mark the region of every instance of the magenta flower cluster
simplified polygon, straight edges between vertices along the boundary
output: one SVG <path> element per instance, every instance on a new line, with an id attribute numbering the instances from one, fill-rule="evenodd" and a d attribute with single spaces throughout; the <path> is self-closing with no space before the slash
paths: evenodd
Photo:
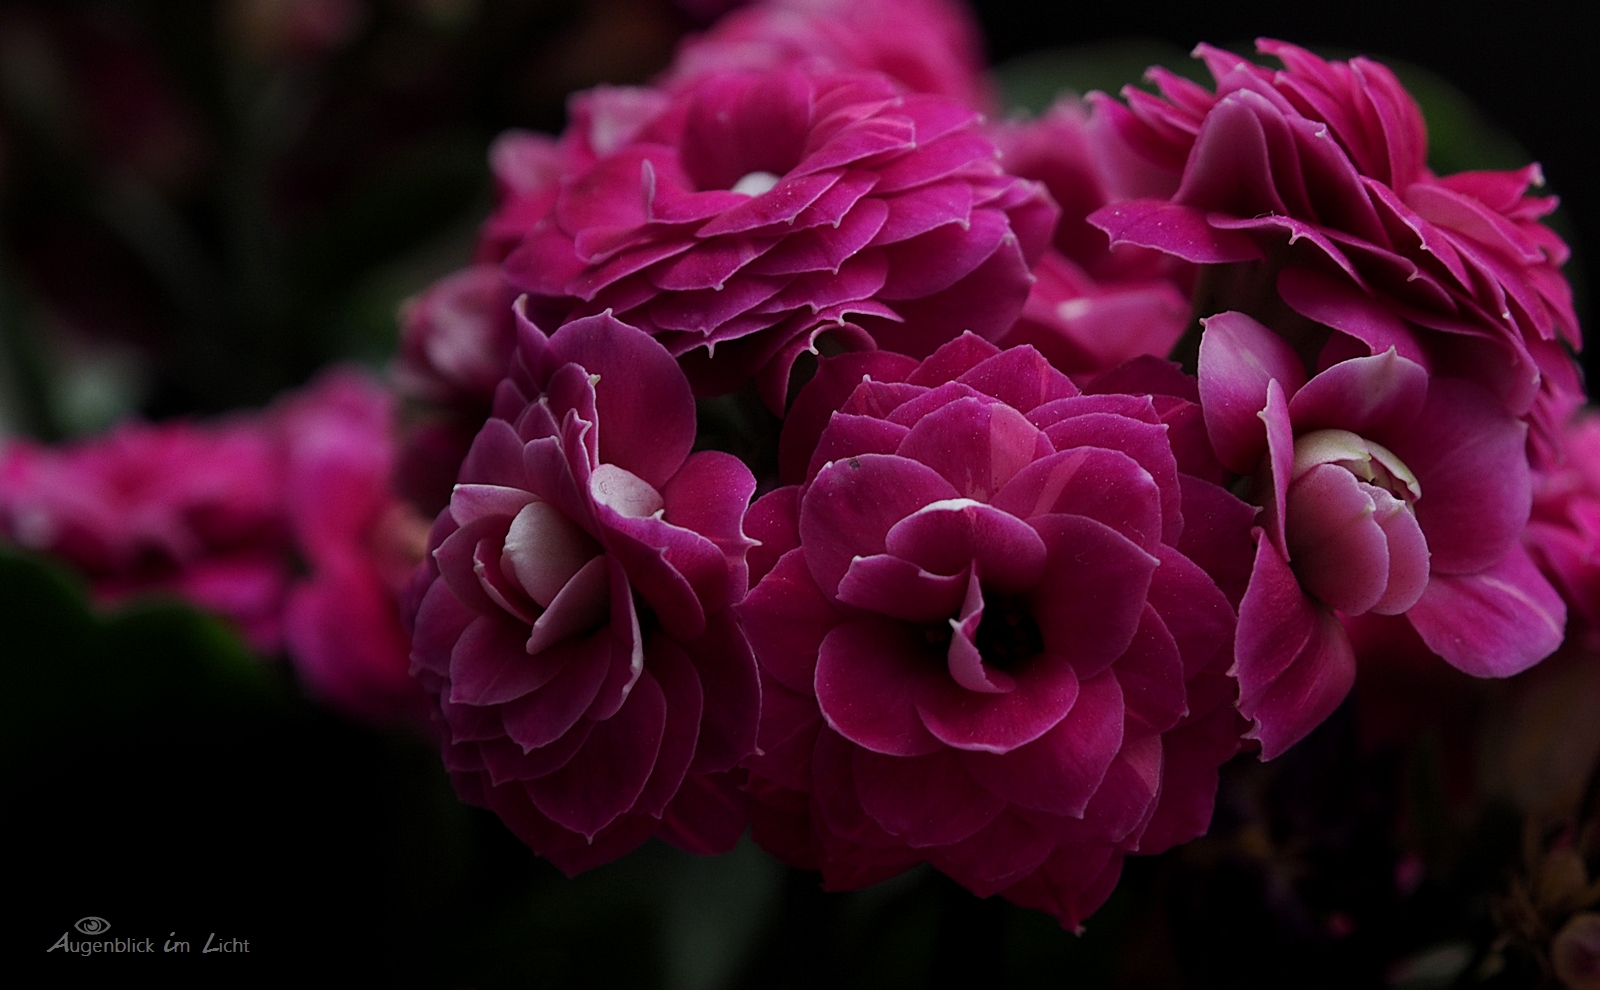
<path id="1" fill-rule="evenodd" d="M 1153 69 L 1157 91 L 1063 100 L 1041 118 L 997 123 L 969 18 L 946 0 L 770 0 L 745 7 L 690 40 L 655 85 L 579 93 L 560 138 L 512 131 L 490 149 L 498 196 L 469 265 L 405 305 L 391 394 L 362 377 L 333 376 L 260 418 L 207 426 L 128 426 L 105 440 L 54 452 L 18 442 L 0 467 L 0 523 L 16 541 L 75 560 L 103 595 L 167 588 L 231 617 L 265 651 L 286 643 L 313 692 L 371 717 L 425 700 L 455 787 L 569 874 L 615 859 L 654 836 L 706 854 L 729 849 L 746 829 L 773 855 L 850 890 L 927 862 L 980 896 L 998 894 L 1077 926 L 1110 896 L 1127 855 L 1156 853 L 1206 832 L 1221 765 L 1243 749 L 1273 759 L 1324 722 L 1352 689 L 1356 648 L 1383 661 L 1373 630 L 1398 629 L 1468 677 L 1507 677 L 1539 662 L 1576 633 L 1600 636 L 1600 447 L 1573 361 L 1579 332 L 1537 168 L 1447 176 L 1429 172 L 1421 111 L 1388 69 L 1365 58 L 1333 63 L 1281 42 L 1260 42 L 1280 70 L 1202 45 L 1214 90 Z"/>

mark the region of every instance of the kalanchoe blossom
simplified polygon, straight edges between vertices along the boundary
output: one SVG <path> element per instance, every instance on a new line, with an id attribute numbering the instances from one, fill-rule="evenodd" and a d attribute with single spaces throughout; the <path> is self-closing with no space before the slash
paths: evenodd
<path id="1" fill-rule="evenodd" d="M 1210 817 L 1218 766 L 1236 750 L 1241 729 L 1227 675 L 1235 613 L 1219 581 L 1239 592 L 1248 566 L 1250 508 L 1200 475 L 1221 476 L 1198 422 L 1193 381 L 1156 359 L 1112 373 L 1106 394 L 1084 394 L 1030 347 L 1002 351 L 968 333 L 919 362 L 881 351 L 829 358 L 797 398 L 784 427 L 784 471 L 798 482 L 774 491 L 752 506 L 746 525 L 762 545 L 749 556 L 756 586 L 736 608 L 762 669 L 761 753 L 748 761 L 755 840 L 791 864 L 820 868 L 830 889 L 859 888 L 926 860 L 981 896 L 1000 893 L 1075 926 L 1111 893 L 1126 853 L 1156 851 L 1204 832 Z"/>
<path id="2" fill-rule="evenodd" d="M 1040 185 L 1004 174 L 974 112 L 940 96 L 902 94 L 886 77 L 875 74 L 812 75 L 797 70 L 715 75 L 699 81 L 622 147 L 563 181 L 553 210 L 504 262 L 510 283 L 531 294 L 530 311 L 553 323 L 606 310 L 654 335 L 683 364 L 702 395 L 731 391 L 754 377 L 770 407 L 782 410 L 793 360 L 828 332 L 849 350 L 878 346 L 922 357 L 966 329 L 990 336 L 1007 330 L 1022 308 L 1033 280 L 1029 270 L 1046 246 L 1058 212 Z"/>
<path id="3" fill-rule="evenodd" d="M 479 264 L 451 273 L 403 304 L 400 316 L 401 338 L 395 373 L 396 387 L 407 399 L 431 405 L 483 411 L 485 419 L 496 387 L 508 370 L 515 337 L 511 306 L 516 296 L 500 276 L 497 265 Z"/>
<path id="4" fill-rule="evenodd" d="M 1511 675 L 1545 658 L 1561 644 L 1566 609 L 1537 569 L 1520 543 L 1529 515 L 1531 492 L 1525 445 L 1527 428 L 1482 387 L 1470 381 L 1434 375 L 1394 350 L 1332 362 L 1308 381 L 1298 357 L 1284 340 L 1246 315 L 1226 312 L 1208 319 L 1200 342 L 1199 385 L 1207 431 L 1222 465 L 1253 480 L 1255 499 L 1264 507 L 1249 588 L 1240 606 L 1236 653 L 1240 712 L 1252 721 L 1265 758 L 1273 758 L 1324 720 L 1348 693 L 1355 673 L 1354 653 L 1339 616 L 1404 615 L 1430 649 L 1462 671 L 1482 677 Z"/>
<path id="5" fill-rule="evenodd" d="M 987 79 L 981 38 L 969 11 L 957 0 L 767 0 L 730 14 L 705 33 L 685 40 L 659 85 L 676 90 L 708 75 L 733 69 L 762 70 L 798 67 L 824 71 L 866 70 L 885 73 L 907 91 L 944 95 L 976 110 L 992 110 L 996 102 Z"/>
<path id="6" fill-rule="evenodd" d="M 1428 371 L 1472 379 L 1492 391 L 1512 414 L 1532 418 L 1536 443 L 1556 435 L 1582 391 L 1564 345 L 1581 344 L 1569 286 L 1559 270 L 1570 252 L 1540 219 L 1556 207 L 1556 198 L 1527 195 L 1543 181 L 1538 167 L 1437 177 L 1426 166 L 1427 134 L 1419 108 L 1388 68 L 1363 58 L 1331 63 L 1283 42 L 1261 40 L 1257 49 L 1282 60 L 1286 69 L 1275 71 L 1203 44 L 1196 50 L 1216 80 L 1215 93 L 1158 68 L 1149 73 L 1162 95 L 1125 89 L 1126 106 L 1101 97 L 1098 107 L 1132 151 L 1169 178 L 1161 198 L 1112 204 L 1090 217 L 1115 241 L 1162 250 L 1199 264 L 1234 266 L 1211 279 L 1217 310 L 1242 309 L 1296 339 L 1302 357 L 1314 356 L 1329 328 L 1356 340 L 1372 355 L 1391 349 Z"/>
<path id="7" fill-rule="evenodd" d="M 1590 649 L 1600 649 L 1600 418 L 1589 412 L 1572 419 L 1563 433 L 1556 462 L 1535 464 L 1533 475 L 1533 509 L 1523 541 L 1536 562 L 1562 595 L 1573 621 L 1572 633 Z"/>
<path id="8" fill-rule="evenodd" d="M 1135 194 L 1110 156 L 1116 144 L 1106 138 L 1104 121 L 1091 118 L 1079 100 L 1065 96 L 1038 120 L 1009 121 L 990 128 L 1008 172 L 1043 183 L 1062 211 L 1051 246 L 1034 269 L 1036 280 L 1021 318 L 996 342 L 1004 346 L 1026 343 L 1036 347 L 1058 368 L 1083 381 L 1139 355 L 1166 356 L 1188 325 L 1194 266 L 1158 252 L 1127 245 L 1111 248 L 1104 233 L 1085 221 L 1090 212 Z"/>
<path id="9" fill-rule="evenodd" d="M 395 495 L 390 483 L 396 457 L 395 400 L 389 391 L 360 370 L 340 369 L 324 374 L 311 388 L 288 399 L 273 413 L 284 449 L 285 507 L 297 552 L 308 573 L 290 589 L 285 610 L 285 648 L 309 694 L 351 715 L 376 724 L 428 724 L 429 699 L 409 673 L 410 640 L 401 623 L 400 598 L 424 553 L 428 523 Z"/>
<path id="10" fill-rule="evenodd" d="M 493 414 L 475 440 L 451 500 L 429 535 L 430 560 L 415 586 L 413 673 L 439 703 L 446 763 L 463 798 L 495 810 L 523 840 L 569 873 L 612 859 L 656 833 L 697 852 L 730 848 L 746 821 L 732 770 L 754 747 L 760 701 L 755 663 L 727 605 L 745 592 L 747 541 L 740 524 L 755 483 L 744 466 L 726 453 L 691 453 L 696 415 L 688 382 L 659 342 L 604 313 L 568 324 L 549 337 L 522 318 L 511 375 L 499 388 Z"/>
<path id="11" fill-rule="evenodd" d="M 402 495 L 432 517 L 442 508 L 471 441 L 488 417 L 495 388 L 508 371 L 515 335 L 511 306 L 516 294 L 505 282 L 496 264 L 482 263 L 446 275 L 401 307 L 401 345 L 394 367 L 395 386 L 410 406 L 395 482 Z"/>
<path id="12" fill-rule="evenodd" d="M 22 439 L 10 440 L 0 457 L 0 534 L 20 545 L 63 558 L 86 576 L 98 601 L 111 603 L 151 592 L 171 594 L 229 619 L 255 649 L 272 654 L 281 646 L 283 597 L 289 581 L 288 533 L 284 524 L 281 465 L 272 431 L 258 419 L 241 418 L 214 424 L 127 422 L 106 435 L 51 449 Z"/>

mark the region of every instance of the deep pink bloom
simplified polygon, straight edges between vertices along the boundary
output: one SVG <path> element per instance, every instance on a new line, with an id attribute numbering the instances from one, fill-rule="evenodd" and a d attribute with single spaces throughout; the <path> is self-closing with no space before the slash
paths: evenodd
<path id="1" fill-rule="evenodd" d="M 1227 669 L 1235 617 L 1225 586 L 1238 593 L 1248 568 L 1250 508 L 1202 476 L 1220 476 L 1199 423 L 1193 381 L 1154 358 L 1120 370 L 1086 395 L 1030 347 L 1001 350 L 967 333 L 920 362 L 881 351 L 830 358 L 798 397 L 785 426 L 785 470 L 800 481 L 761 498 L 747 516 L 756 586 L 736 608 L 763 671 L 761 754 L 749 760 L 756 840 L 790 863 L 818 866 L 831 889 L 862 886 L 926 860 L 983 897 L 998 892 L 1075 925 L 1111 893 L 1125 853 L 1155 851 L 1202 833 L 1209 822 L 1218 766 L 1237 749 L 1240 728 Z"/>
<path id="2" fill-rule="evenodd" d="M 486 418 L 496 387 L 508 370 L 515 339 L 511 305 L 516 297 L 493 264 L 478 264 L 448 274 L 405 303 L 400 314 L 401 340 L 395 371 L 396 386 L 408 399 L 431 405 L 480 411 L 479 419 Z"/>
<path id="3" fill-rule="evenodd" d="M 257 419 L 241 418 L 214 424 L 126 422 L 107 435 L 51 449 L 25 440 L 11 440 L 0 459 L 0 531 L 23 546 L 57 555 L 83 572 L 99 600 L 113 603 L 138 593 L 171 593 L 229 619 L 257 650 L 276 653 L 282 640 L 281 611 L 289 576 L 288 537 L 284 524 L 281 468 L 272 431 Z"/>
<path id="4" fill-rule="evenodd" d="M 495 388 L 508 371 L 515 337 L 511 306 L 516 294 L 502 277 L 497 264 L 481 263 L 448 274 L 403 305 L 401 312 L 401 341 L 394 367 L 395 386 L 411 406 L 395 476 L 399 493 L 432 517 L 442 508 L 472 440 L 489 414 Z"/>
<path id="5" fill-rule="evenodd" d="M 1021 310 L 1033 280 L 1030 272 L 1053 228 L 1057 211 L 1040 185 L 1004 174 L 974 112 L 944 97 L 903 93 L 881 74 L 815 75 L 796 70 L 716 75 L 696 82 L 623 146 L 563 181 L 550 216 L 539 222 L 504 263 L 509 282 L 531 294 L 531 310 L 553 324 L 606 310 L 653 335 L 685 366 L 700 393 L 736 390 L 754 375 L 769 406 L 782 409 L 792 362 L 826 332 L 850 350 L 877 346 L 922 357 L 966 329 L 990 336 L 1007 330 Z"/>
<path id="6" fill-rule="evenodd" d="M 1034 269 L 1036 280 L 1022 315 L 1008 332 L 994 340 L 1001 345 L 1030 344 L 1076 380 L 1085 380 L 1139 355 L 1166 356 L 1188 325 L 1194 266 L 1152 250 L 1126 245 L 1110 248 L 1105 234 L 1088 223 L 1086 217 L 1101 207 L 1138 194 L 1113 156 L 1118 145 L 1107 137 L 1103 117 L 1092 119 L 1078 100 L 1065 97 L 1037 120 L 1009 121 L 991 128 L 1007 172 L 1043 183 L 1061 210 L 1051 246 Z"/>
<path id="7" fill-rule="evenodd" d="M 1244 314 L 1224 313 L 1208 319 L 1200 344 L 1199 385 L 1207 431 L 1219 460 L 1231 471 L 1253 479 L 1255 498 L 1264 508 L 1251 583 L 1240 607 L 1236 652 L 1241 714 L 1252 719 L 1266 759 L 1276 756 L 1326 718 L 1350 690 L 1356 663 L 1340 616 L 1404 615 L 1429 648 L 1466 673 L 1482 677 L 1513 675 L 1552 653 L 1561 643 L 1566 612 L 1559 597 L 1534 566 L 1520 541 L 1529 516 L 1531 489 L 1525 446 L 1527 428 L 1479 384 L 1429 373 L 1396 350 L 1334 362 L 1308 380 L 1299 358 L 1282 338 Z"/>
<path id="8" fill-rule="evenodd" d="M 1150 70 L 1162 96 L 1126 89 L 1127 107 L 1102 97 L 1097 109 L 1108 116 L 1123 141 L 1168 183 L 1161 197 L 1110 205 L 1091 217 L 1116 242 L 1155 248 L 1200 264 L 1235 266 L 1213 280 L 1213 310 L 1242 309 L 1296 340 L 1303 357 L 1314 355 L 1329 329 L 1358 340 L 1370 355 L 1391 349 L 1427 371 L 1472 379 L 1492 391 L 1514 415 L 1530 418 L 1539 442 L 1557 434 L 1581 389 L 1564 345 L 1582 346 L 1569 285 L 1559 271 L 1570 252 L 1540 219 L 1556 207 L 1556 198 L 1526 195 L 1543 180 L 1536 164 L 1513 172 L 1469 172 L 1439 178 L 1426 167 L 1427 134 L 1419 107 L 1387 68 L 1363 58 L 1331 63 L 1283 42 L 1260 40 L 1257 49 L 1282 60 L 1286 69 L 1275 71 L 1206 45 L 1196 49 L 1216 80 L 1215 93 L 1158 68 Z"/>
<path id="9" fill-rule="evenodd" d="M 696 850 L 731 847 L 746 822 L 730 771 L 753 750 L 760 702 L 756 666 L 727 605 L 742 595 L 747 582 L 742 517 L 755 482 L 740 461 L 719 452 L 690 453 L 695 434 L 695 404 L 682 371 L 657 341 L 605 314 L 572 322 L 548 337 L 523 319 L 510 378 L 499 387 L 493 414 L 475 440 L 452 497 L 430 534 L 431 558 L 417 585 L 412 672 L 437 699 L 444 726 L 445 761 L 463 798 L 494 809 L 523 840 L 569 873 L 615 858 L 656 833 Z"/>
<path id="10" fill-rule="evenodd" d="M 876 71 L 888 75 L 907 91 L 945 95 L 977 110 L 991 110 L 996 102 L 985 73 L 982 39 L 969 10 L 957 0 L 767 0 L 730 14 L 705 33 L 685 40 L 660 85 L 674 90 L 706 76 L 729 70 L 768 70 L 798 66 L 820 71 Z"/>
<path id="11" fill-rule="evenodd" d="M 1556 462 L 1536 465 L 1533 474 L 1533 509 L 1523 541 L 1537 563 L 1561 594 L 1574 621 L 1575 631 L 1591 649 L 1600 646 L 1600 418 L 1589 411 L 1570 421 L 1562 436 Z"/>
<path id="12" fill-rule="evenodd" d="M 400 500 L 390 485 L 396 454 L 394 398 L 387 389 L 360 371 L 345 368 L 324 374 L 312 387 L 285 400 L 274 413 L 283 446 L 286 510 L 298 554 L 308 573 L 291 587 L 285 610 L 285 649 L 310 694 L 349 714 L 374 723 L 427 723 L 427 696 L 409 675 L 410 640 L 401 623 L 400 598 L 425 550 L 428 523 Z"/>

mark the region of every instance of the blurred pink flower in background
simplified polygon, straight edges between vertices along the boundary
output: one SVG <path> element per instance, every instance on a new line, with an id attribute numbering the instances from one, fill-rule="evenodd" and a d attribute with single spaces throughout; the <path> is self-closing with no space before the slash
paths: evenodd
<path id="1" fill-rule="evenodd" d="M 996 98 L 986 77 L 982 38 L 967 6 L 952 0 L 767 0 L 728 14 L 703 34 L 692 36 L 680 45 L 673 65 L 658 81 L 665 88 L 678 90 L 705 76 L 728 70 L 771 70 L 794 67 L 826 71 L 866 70 L 885 73 L 907 91 L 944 95 L 976 110 L 992 111 Z"/>
<path id="2" fill-rule="evenodd" d="M 1036 280 L 1023 313 L 1011 329 L 995 340 L 1003 346 L 1029 343 L 1076 380 L 1089 379 L 1138 355 L 1166 356 L 1189 324 L 1194 266 L 1152 250 L 1125 245 L 1109 247 L 1104 233 L 1087 223 L 1089 213 L 1136 194 L 1110 156 L 1116 146 L 1107 138 L 1104 118 L 1092 118 L 1080 101 L 1064 97 L 1037 120 L 1009 121 L 991 128 L 1007 172 L 1043 183 L 1062 211 L 1051 245 L 1034 269 Z"/>
<path id="3" fill-rule="evenodd" d="M 430 515 L 442 508 L 473 438 L 489 414 L 495 388 L 508 371 L 515 335 L 511 306 L 515 293 L 504 280 L 496 264 L 481 263 L 449 273 L 403 304 L 400 315 L 401 335 L 393 372 L 395 390 L 409 403 L 394 482 L 401 495 Z"/>
<path id="4" fill-rule="evenodd" d="M 747 820 L 731 769 L 753 750 L 760 702 L 754 661 L 727 606 L 745 592 L 747 547 L 740 523 L 755 481 L 736 458 L 717 452 L 690 453 L 695 433 L 694 402 L 683 373 L 658 342 L 606 314 L 571 322 L 549 337 L 523 319 L 513 369 L 463 467 L 449 506 L 433 525 L 430 559 L 415 588 L 413 673 L 436 698 L 444 721 L 445 759 L 463 799 L 494 809 L 523 840 L 570 874 L 615 858 L 656 833 L 697 852 L 730 849 Z"/>
<path id="5" fill-rule="evenodd" d="M 425 550 L 428 522 L 396 497 L 390 484 L 396 453 L 395 397 L 379 382 L 354 368 L 327 371 L 311 386 L 286 398 L 272 414 L 284 447 L 285 509 L 299 556 L 308 573 L 289 590 L 284 619 L 286 650 L 310 695 L 350 715 L 376 723 L 427 724 L 428 698 L 409 672 L 410 640 L 401 623 L 400 598 Z"/>
<path id="6" fill-rule="evenodd" d="M 1247 563 L 1249 508 L 1202 476 L 1220 473 L 1200 431 L 1168 429 L 1175 403 L 1192 404 L 1194 382 L 1159 360 L 1120 373 L 1143 394 L 1084 394 L 1031 347 L 1000 350 L 968 333 L 919 362 L 882 352 L 830 358 L 797 400 L 786 428 L 814 438 L 789 449 L 791 466 L 812 445 L 803 482 L 769 493 L 752 507 L 746 524 L 762 546 L 750 555 L 755 587 L 737 609 L 764 675 L 761 753 L 749 760 L 756 839 L 786 862 L 821 869 L 830 889 L 864 887 L 925 859 L 982 897 L 998 892 L 1075 926 L 1110 894 L 1126 853 L 1156 851 L 1205 831 L 1220 765 L 1237 750 L 1239 729 L 1227 667 L 1235 611 L 1215 575 L 1237 574 Z"/>
<path id="7" fill-rule="evenodd" d="M 289 578 L 289 536 L 282 512 L 284 481 L 273 436 L 258 419 L 238 418 L 213 424 L 127 422 L 106 435 L 53 448 L 12 437 L 0 458 L 0 531 L 20 545 L 61 557 L 85 574 L 97 599 L 109 603 L 150 592 L 170 593 L 227 618 L 257 650 L 276 653 L 282 642 L 281 609 Z"/>
<path id="8" fill-rule="evenodd" d="M 1523 539 L 1533 557 L 1565 599 L 1576 635 L 1590 649 L 1600 649 L 1600 419 L 1588 411 L 1574 418 L 1563 432 L 1554 462 L 1534 464 L 1532 515 Z"/>

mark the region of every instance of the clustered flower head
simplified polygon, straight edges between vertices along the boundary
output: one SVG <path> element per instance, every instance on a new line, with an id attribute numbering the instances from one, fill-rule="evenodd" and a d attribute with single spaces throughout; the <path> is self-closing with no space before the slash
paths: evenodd
<path id="1" fill-rule="evenodd" d="M 782 67 L 764 72 L 724 72 L 700 78 L 661 107 L 659 114 L 592 165 L 564 176 L 549 215 L 537 222 L 503 264 L 509 282 L 530 295 L 530 309 L 551 322 L 607 311 L 655 336 L 687 368 L 702 395 L 732 391 L 754 378 L 770 408 L 781 412 L 793 362 L 826 332 L 849 349 L 881 347 L 922 356 L 967 329 L 994 336 L 1007 329 L 1021 310 L 1032 282 L 1030 272 L 1055 226 L 1057 210 L 1038 184 L 1005 174 L 974 110 L 944 97 L 904 92 L 889 77 L 872 73 L 816 73 Z"/>
<path id="2" fill-rule="evenodd" d="M 135 426 L 63 452 L 14 442 L 0 467 L 0 522 L 15 541 L 77 560 L 102 592 L 161 586 L 232 616 L 266 649 L 284 637 L 313 693 L 368 717 L 424 701 L 457 790 L 570 874 L 616 858 L 654 836 L 699 853 L 727 850 L 746 829 L 774 855 L 849 890 L 927 862 L 981 897 L 998 894 L 1077 926 L 1111 895 L 1127 855 L 1155 853 L 1206 832 L 1222 764 L 1243 749 L 1273 759 L 1325 721 L 1352 688 L 1356 654 L 1431 651 L 1468 677 L 1505 677 L 1539 662 L 1563 643 L 1569 609 L 1582 636 L 1600 629 L 1600 451 L 1573 360 L 1580 333 L 1537 168 L 1439 177 L 1428 169 L 1421 111 L 1389 70 L 1365 58 L 1333 63 L 1281 42 L 1260 42 L 1282 70 L 1202 45 L 1214 90 L 1151 69 L 1156 90 L 1064 99 L 1038 120 L 994 121 L 969 19 L 946 0 L 771 0 L 746 6 L 687 43 L 655 85 L 576 94 L 562 136 L 508 132 L 489 151 L 498 195 L 469 265 L 407 303 L 391 387 L 336 374 L 262 417 L 212 426 Z"/>
<path id="3" fill-rule="evenodd" d="M 762 753 L 750 761 L 758 837 L 791 862 L 819 867 L 831 887 L 852 888 L 928 860 L 981 896 L 998 892 L 1053 911 L 1072 927 L 1110 893 L 1125 852 L 1158 849 L 1204 831 L 1212 797 L 1203 779 L 1239 745 L 1226 675 L 1234 610 L 1208 566 L 1227 579 L 1247 551 L 1248 508 L 1209 480 L 1216 466 L 1202 433 L 1168 429 L 1192 402 L 1160 392 L 1171 384 L 1192 394 L 1192 384 L 1168 366 L 1085 395 L 1030 346 L 1001 350 L 968 334 L 919 363 L 891 354 L 835 358 L 798 397 L 795 410 L 813 413 L 834 407 L 800 483 L 775 490 L 750 509 L 766 572 L 737 609 L 763 671 Z M 1208 754 L 1198 766 L 1165 758 L 1172 744 Z M 1151 391 L 1129 394 L 1118 389 L 1136 380 Z"/>
<path id="4" fill-rule="evenodd" d="M 429 536 L 430 562 L 420 576 L 413 663 L 421 684 L 437 696 L 446 728 L 445 759 L 463 796 L 493 808 L 536 850 L 571 872 L 614 858 L 658 832 L 691 847 L 729 848 L 743 828 L 742 807 L 726 776 L 753 748 L 760 703 L 755 664 L 727 605 L 743 595 L 747 577 L 741 519 L 756 482 L 739 460 L 714 450 L 690 454 L 695 432 L 694 404 L 687 380 L 664 348 L 641 331 L 604 314 L 571 322 L 549 337 L 523 318 L 515 361 L 461 470 L 459 483 Z"/>

